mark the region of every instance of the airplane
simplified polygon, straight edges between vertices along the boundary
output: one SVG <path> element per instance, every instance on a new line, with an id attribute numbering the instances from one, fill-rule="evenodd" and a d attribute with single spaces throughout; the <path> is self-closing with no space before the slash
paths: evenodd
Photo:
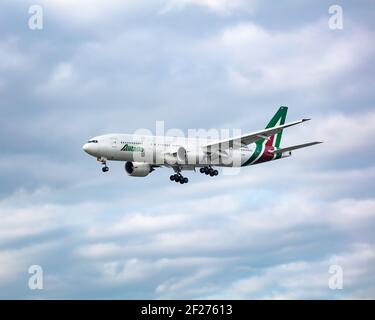
<path id="1" fill-rule="evenodd" d="M 215 139 L 191 138 L 129 134 L 106 134 L 94 137 L 83 145 L 83 150 L 103 164 L 102 171 L 109 172 L 107 161 L 125 161 L 125 172 L 130 176 L 137 177 L 145 177 L 159 167 L 168 167 L 173 169 L 174 173 L 170 176 L 170 180 L 182 184 L 188 183 L 189 179 L 181 174 L 183 170 L 194 170 L 198 167 L 200 173 L 212 176 L 217 176 L 219 172 L 215 167 L 243 167 L 280 159 L 291 156 L 292 151 L 321 143 L 317 141 L 281 148 L 280 146 L 283 129 L 305 122 L 311 119 L 303 119 L 295 122 L 285 123 L 288 107 L 281 106 L 268 124 L 265 129 L 231 138 L 219 140 Z"/>

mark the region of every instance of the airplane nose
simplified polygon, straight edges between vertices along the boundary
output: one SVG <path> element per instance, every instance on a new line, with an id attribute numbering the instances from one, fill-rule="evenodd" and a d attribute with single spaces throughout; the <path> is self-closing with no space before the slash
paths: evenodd
<path id="1" fill-rule="evenodd" d="M 98 156 L 98 152 L 99 150 L 97 141 L 96 143 L 87 143 L 83 145 L 82 149 L 88 154 L 92 156 Z"/>
<path id="2" fill-rule="evenodd" d="M 84 151 L 89 154 L 91 154 L 93 150 L 91 150 L 91 143 L 85 143 L 82 148 L 83 150 Z"/>
<path id="3" fill-rule="evenodd" d="M 82 149 L 87 153 L 88 153 L 89 149 L 89 144 L 87 143 L 83 145 Z"/>

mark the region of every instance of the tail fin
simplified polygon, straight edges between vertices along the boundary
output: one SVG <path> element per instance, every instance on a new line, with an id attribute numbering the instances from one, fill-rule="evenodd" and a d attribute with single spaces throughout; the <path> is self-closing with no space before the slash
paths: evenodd
<path id="1" fill-rule="evenodd" d="M 285 124 L 286 117 L 288 109 L 289 108 L 285 106 L 281 106 L 275 114 L 269 123 L 267 124 L 266 129 Z M 279 149 L 283 130 L 277 133 L 269 138 L 268 139 L 266 143 L 267 146 L 272 146 Z"/>

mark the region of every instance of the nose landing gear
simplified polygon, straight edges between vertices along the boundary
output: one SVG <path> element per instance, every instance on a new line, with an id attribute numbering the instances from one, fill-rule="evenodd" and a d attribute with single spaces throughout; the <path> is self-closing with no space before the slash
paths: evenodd
<path id="1" fill-rule="evenodd" d="M 97 160 L 103 164 L 102 171 L 104 173 L 109 171 L 109 168 L 106 164 L 106 160 L 108 159 L 102 158 L 97 158 Z"/>
<path id="2" fill-rule="evenodd" d="M 219 170 L 214 169 L 210 166 L 206 167 L 204 167 L 200 168 L 200 173 L 208 175 L 212 176 L 210 177 L 217 176 L 219 172 L 217 171 Z"/>

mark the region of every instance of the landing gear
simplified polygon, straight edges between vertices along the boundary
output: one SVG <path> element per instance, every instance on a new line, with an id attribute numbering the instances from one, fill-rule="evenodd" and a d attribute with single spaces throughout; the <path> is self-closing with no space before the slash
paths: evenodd
<path id="1" fill-rule="evenodd" d="M 179 171 L 178 173 L 170 176 L 170 180 L 173 181 L 175 181 L 177 183 L 184 184 L 189 182 L 189 179 L 187 177 L 183 177 Z"/>
<path id="2" fill-rule="evenodd" d="M 109 168 L 106 164 L 106 160 L 108 159 L 102 158 L 101 157 L 96 159 L 103 164 L 102 171 L 104 173 L 109 171 Z"/>
<path id="3" fill-rule="evenodd" d="M 210 166 L 206 167 L 204 167 L 200 168 L 200 173 L 208 175 L 212 176 L 210 177 L 217 176 L 219 172 L 217 171 L 219 170 L 214 169 Z"/>

